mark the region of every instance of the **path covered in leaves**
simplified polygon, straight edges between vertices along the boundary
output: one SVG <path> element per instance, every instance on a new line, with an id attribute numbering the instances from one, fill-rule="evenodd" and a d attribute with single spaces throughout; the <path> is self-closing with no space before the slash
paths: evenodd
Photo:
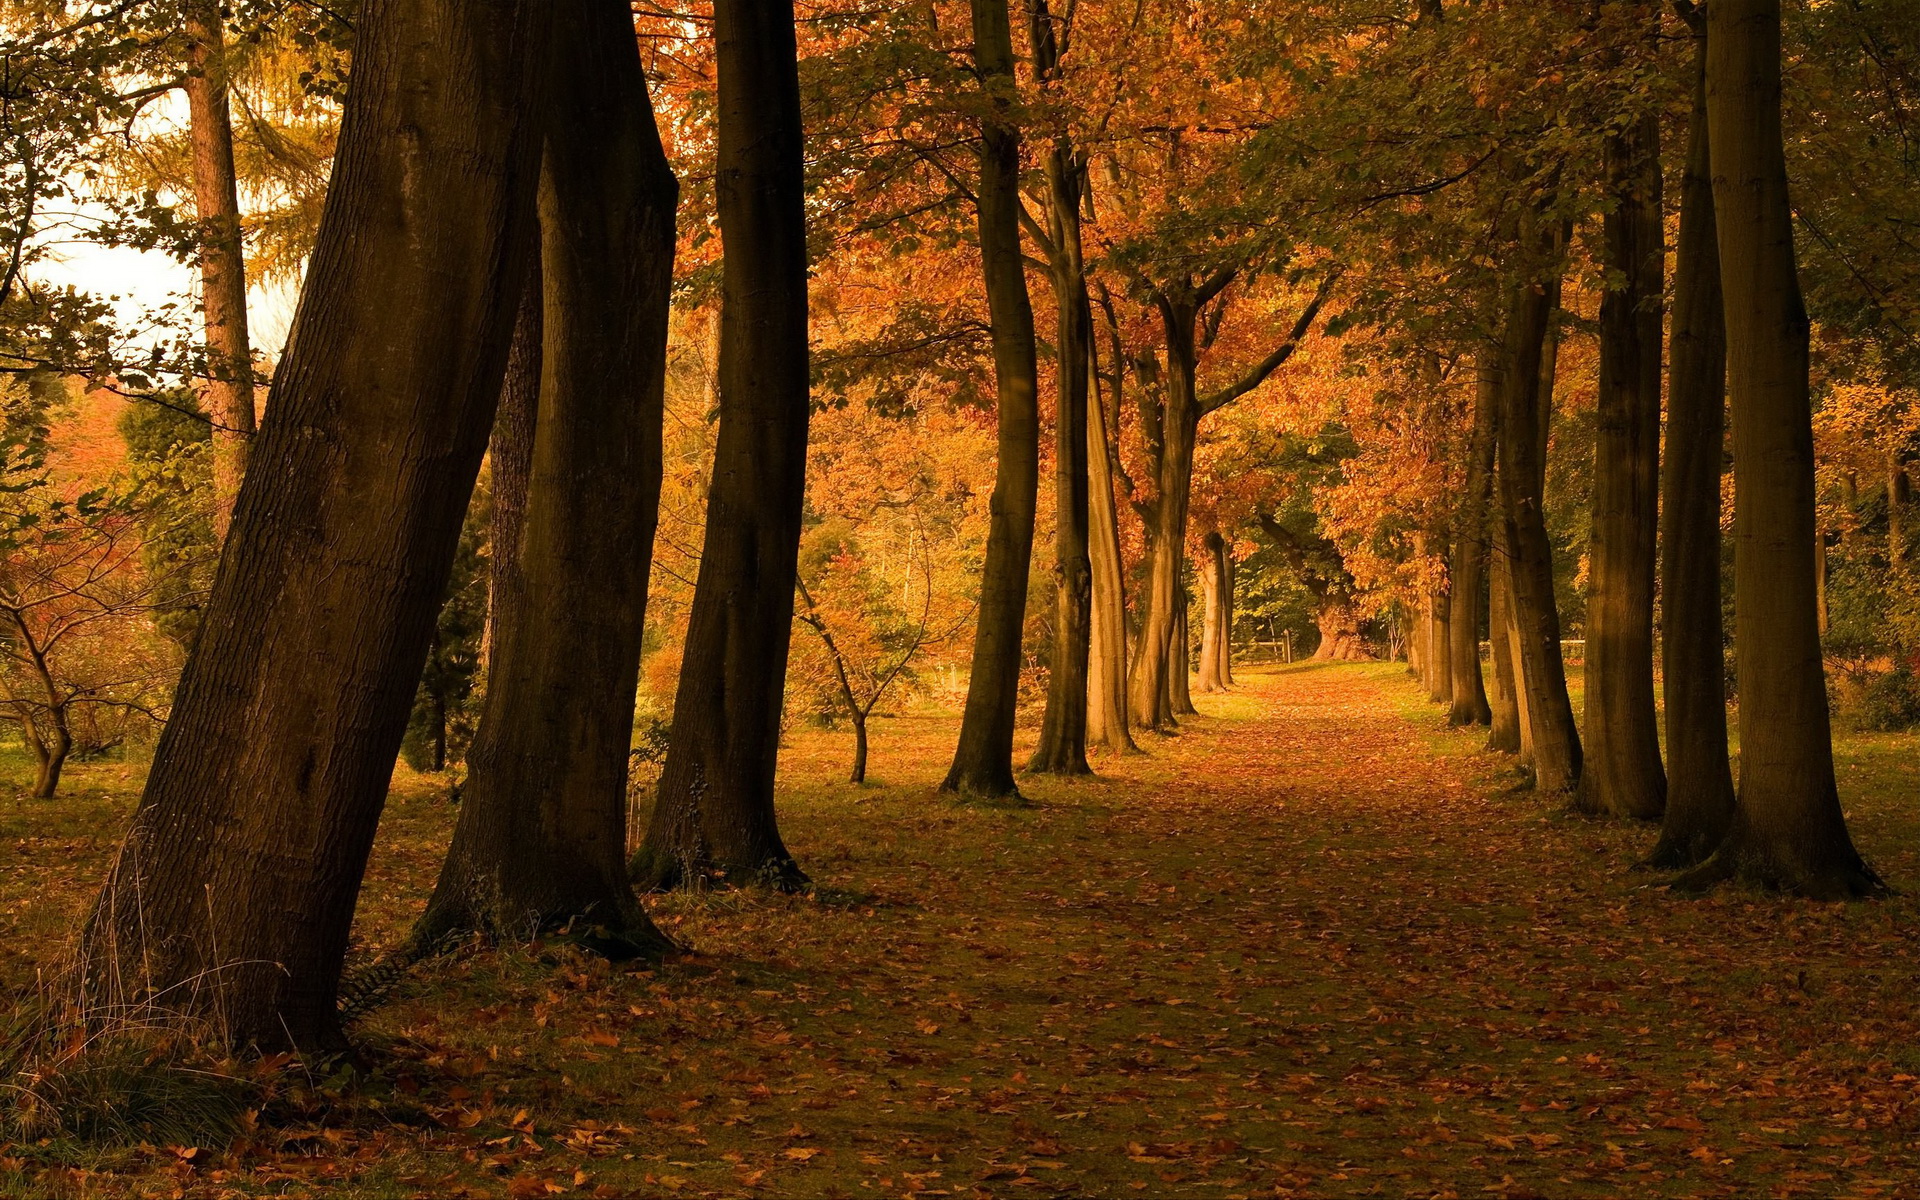
<path id="1" fill-rule="evenodd" d="M 1682 901 L 1628 868 L 1651 832 L 1574 821 L 1507 787 L 1472 735 L 1448 732 L 1395 667 L 1304 667 L 1248 678 L 1233 696 L 1200 698 L 1210 714 L 1087 782 L 1033 781 L 1029 808 L 958 807 L 932 793 L 952 731 L 946 718 L 899 718 L 878 727 L 873 788 L 839 784 L 844 738 L 801 735 L 783 762 L 787 838 L 820 887 L 813 898 L 726 895 L 661 899 L 655 912 L 696 954 L 646 972 L 616 968 L 561 947 L 469 955 L 425 967 L 362 1032 L 378 1063 L 372 1080 L 302 1085 L 287 1101 L 311 1121 L 261 1129 L 229 1155 L 186 1157 L 157 1147 L 138 1175 L 74 1180 L 77 1190 L 181 1186 L 187 1194 L 900 1196 L 904 1195 L 1507 1196 L 1909 1194 L 1920 1173 L 1920 1062 L 1910 901 L 1826 907 L 1742 894 Z M 396 799 L 363 908 L 363 936 L 393 938 L 424 897 L 447 819 L 445 804 L 422 795 Z M 1863 843 L 1898 883 L 1913 880 L 1905 798 L 1854 802 Z"/>

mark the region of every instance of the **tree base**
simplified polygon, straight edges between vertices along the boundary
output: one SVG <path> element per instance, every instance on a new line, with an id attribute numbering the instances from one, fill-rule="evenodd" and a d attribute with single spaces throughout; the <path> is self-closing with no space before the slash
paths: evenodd
<path id="1" fill-rule="evenodd" d="M 1790 862 L 1759 844 L 1756 838 L 1737 829 L 1727 837 L 1713 855 L 1670 881 L 1669 888 L 1682 894 L 1703 895 L 1726 883 L 1760 890 L 1828 901 L 1868 899 L 1892 894 L 1885 882 L 1852 851 L 1823 856 L 1824 862 Z"/>
<path id="2" fill-rule="evenodd" d="M 683 855 L 644 844 L 629 862 L 629 878 L 638 892 L 649 893 L 676 891 L 742 890 L 761 889 L 786 894 L 804 893 L 812 887 L 812 881 L 791 857 L 770 858 L 751 864 L 726 865 L 717 863 L 706 856 Z"/>

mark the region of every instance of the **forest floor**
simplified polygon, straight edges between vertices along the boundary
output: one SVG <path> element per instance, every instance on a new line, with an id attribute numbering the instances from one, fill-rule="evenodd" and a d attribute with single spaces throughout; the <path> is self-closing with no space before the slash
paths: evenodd
<path id="1" fill-rule="evenodd" d="M 945 714 L 904 715 L 876 725 L 872 786 L 841 783 L 849 739 L 831 731 L 798 732 L 781 762 L 786 840 L 819 886 L 809 898 L 737 893 L 660 898 L 653 911 L 693 952 L 645 970 L 611 966 L 563 946 L 469 953 L 425 964 L 358 1031 L 372 1068 L 350 1079 L 297 1080 L 277 1107 L 230 1147 L 0 1145 L 0 1194 L 83 1196 L 1455 1196 L 1910 1196 L 1920 1175 L 1920 956 L 1916 952 L 1920 759 L 1911 736 L 1842 739 L 1842 789 L 1861 848 L 1906 896 L 1841 906 L 1735 892 L 1683 900 L 1631 868 L 1653 832 L 1576 819 L 1521 791 L 1474 734 L 1449 731 L 1398 666 L 1302 666 L 1253 672 L 1146 755 L 1099 762 L 1095 780 L 1029 780 L 1030 807 L 959 806 L 933 794 L 956 724 Z M 0 821 L 0 982 L 19 986 L 54 956 L 99 876 L 138 784 L 137 766 L 80 766 L 66 800 L 9 802 Z M 438 783 L 401 772 L 367 883 L 357 937 L 373 947 L 394 941 L 425 899 L 451 818 Z"/>

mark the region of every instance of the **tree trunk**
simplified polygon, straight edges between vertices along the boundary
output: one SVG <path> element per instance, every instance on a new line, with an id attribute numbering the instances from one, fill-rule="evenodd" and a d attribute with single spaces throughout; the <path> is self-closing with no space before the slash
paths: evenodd
<path id="1" fill-rule="evenodd" d="M 343 1046 L 335 1002 L 355 901 L 498 399 L 521 284 L 538 158 L 536 81 L 545 26 L 521 0 L 374 0 L 363 7 L 335 171 L 293 334 L 238 502 L 211 598 L 131 827 L 82 937 L 86 1004 L 102 1009 L 149 1003 L 210 1019 L 232 1044 L 326 1050 Z"/>
<path id="2" fill-rule="evenodd" d="M 1406 640 L 1406 658 L 1409 673 L 1424 687 L 1426 676 L 1426 654 L 1428 638 L 1424 598 L 1408 606 L 1411 612 Z M 1322 644 L 1326 643 L 1323 635 Z M 1317 649 L 1315 657 L 1319 657 Z"/>
<path id="3" fill-rule="evenodd" d="M 35 780 L 31 796 L 36 799 L 53 799 L 57 792 L 65 762 L 71 753 L 73 742 L 67 711 L 64 706 L 56 705 L 48 709 L 48 733 L 43 737 L 35 736 L 28 739 L 36 760 Z"/>
<path id="4" fill-rule="evenodd" d="M 1817 613 L 1813 555 L 1815 504 L 1809 385 L 1809 328 L 1798 281 L 1781 125 L 1780 3 L 1776 0 L 1715 0 L 1708 11 L 1707 94 L 1718 241 L 1728 342 L 1727 374 L 1734 442 L 1737 646 L 1741 759 L 1737 812 L 1727 836 L 1712 858 L 1680 881 L 1696 888 L 1732 876 L 1825 899 L 1860 895 L 1881 887 L 1851 842 L 1837 796 Z"/>
<path id="5" fill-rule="evenodd" d="M 1037 362 L 1034 327 L 1020 244 L 1020 134 L 1007 106 L 1016 87 L 1007 0 L 972 0 L 971 13 L 977 67 L 992 104 L 981 122 L 978 227 L 990 319 L 997 387 L 996 478 L 968 691 L 955 758 L 940 790 L 985 798 L 1018 796 L 1011 765 L 1038 482 Z"/>
<path id="6" fill-rule="evenodd" d="M 715 6 L 718 85 L 717 207 L 724 246 L 718 386 L 720 416 L 703 546 L 674 709 L 673 729 L 648 833 L 632 865 L 637 883 L 651 889 L 699 885 L 716 875 L 731 884 L 759 883 L 793 891 L 807 882 L 779 836 L 773 792 L 792 618 L 810 415 L 807 265 L 802 131 L 792 2 L 723 1 Z"/>
<path id="7" fill-rule="evenodd" d="M 1222 670 L 1230 634 L 1226 621 L 1230 621 L 1230 568 L 1225 539 L 1217 530 L 1210 530 L 1203 538 L 1203 557 L 1198 570 L 1202 594 L 1202 636 L 1198 675 L 1198 687 L 1201 692 L 1214 693 L 1227 691 L 1228 681 Z"/>
<path id="8" fill-rule="evenodd" d="M 543 288 L 536 231 L 530 245 L 526 283 L 518 307 L 512 343 L 488 453 L 492 492 L 492 508 L 488 547 L 488 607 L 482 642 L 483 664 L 490 673 L 493 651 L 503 628 L 514 620 L 521 539 L 535 448 L 535 427 L 542 368 Z"/>
<path id="9" fill-rule="evenodd" d="M 1886 492 L 1887 504 L 1887 557 L 1889 568 L 1897 572 L 1903 564 L 1906 553 L 1906 537 L 1904 531 L 1904 511 L 1909 502 L 1910 483 L 1897 450 L 1889 449 L 1887 457 L 1888 466 Z"/>
<path id="10" fill-rule="evenodd" d="M 1669 775 L 1668 803 L 1659 840 L 1647 863 L 1655 868 L 1680 869 L 1705 861 L 1724 838 L 1736 806 L 1729 761 L 1724 673 L 1720 519 L 1723 475 L 1726 338 L 1716 237 L 1706 105 L 1704 24 L 1695 29 L 1694 89 L 1676 256 L 1662 506 L 1665 525 L 1661 562 L 1662 666 Z"/>
<path id="11" fill-rule="evenodd" d="M 866 780 L 869 746 L 867 713 L 856 707 L 851 710 L 851 716 L 855 737 L 855 749 L 850 774 L 850 783 L 863 785 Z"/>
<path id="12" fill-rule="evenodd" d="M 1118 509 L 1114 492 L 1114 461 L 1107 410 L 1096 394 L 1088 410 L 1089 511 L 1091 586 L 1088 740 L 1116 754 L 1137 751 L 1129 726 L 1127 700 L 1127 673 L 1128 657 L 1123 565 L 1118 533 Z M 1116 385 L 1114 399 L 1115 418 L 1120 410 L 1121 398 Z M 1115 384 L 1122 375 L 1116 361 Z"/>
<path id="13" fill-rule="evenodd" d="M 1479 652 L 1480 615 L 1487 610 L 1485 579 L 1488 554 L 1489 510 L 1497 436 L 1500 377 L 1494 352 L 1483 349 L 1478 357 L 1473 429 L 1469 443 L 1463 492 L 1453 531 L 1451 574 L 1453 602 L 1449 630 L 1452 667 L 1450 723 L 1456 727 L 1491 723 L 1491 709 L 1485 690 Z"/>
<path id="14" fill-rule="evenodd" d="M 1531 758 L 1536 788 L 1549 793 L 1571 793 L 1579 783 L 1582 749 L 1567 692 L 1554 587 L 1552 552 L 1544 521 L 1543 500 L 1545 465 L 1543 359 L 1558 287 L 1526 279 L 1513 287 L 1506 323 L 1505 373 L 1500 424 L 1500 484 L 1506 540 L 1509 547 L 1514 622 L 1519 632 L 1518 680 L 1525 693 L 1525 728 L 1531 739 Z M 1550 233 L 1528 248 L 1543 257 L 1558 251 L 1558 241 Z"/>
<path id="15" fill-rule="evenodd" d="M 627 777 L 649 575 L 661 482 L 661 429 L 678 187 L 661 147 L 625 0 L 561 0 L 552 6 L 555 72 L 539 197 L 543 340 L 533 459 L 515 551 L 499 579 L 503 610 L 458 822 L 432 899 L 414 934 L 422 947 L 475 929 L 515 941 L 568 927 L 600 952 L 621 958 L 669 947 L 639 904 L 625 873 Z"/>
<path id="16" fill-rule="evenodd" d="M 1510 554 L 1504 534 L 1504 521 L 1495 519 L 1490 540 L 1488 595 L 1488 638 L 1493 666 L 1493 685 L 1488 691 L 1490 730 L 1486 748 L 1490 751 L 1518 754 L 1522 751 L 1521 708 L 1515 661 L 1512 616 Z"/>
<path id="17" fill-rule="evenodd" d="M 1659 820 L 1666 805 L 1666 780 L 1661 760 L 1653 675 L 1655 571 L 1657 553 L 1665 244 L 1658 116 L 1650 114 L 1604 140 L 1607 185 L 1615 203 L 1602 219 L 1606 274 L 1624 282 L 1603 292 L 1599 316 L 1600 358 L 1589 564 L 1584 765 L 1574 806 L 1586 812 L 1642 820 Z"/>
<path id="18" fill-rule="evenodd" d="M 1451 640 L 1451 594 L 1446 590 L 1450 583 L 1432 585 L 1426 597 L 1429 640 L 1427 660 L 1429 664 L 1428 681 L 1429 698 L 1436 703 L 1451 704 L 1453 689 L 1453 658 Z M 1438 561 L 1445 563 L 1449 557 L 1448 544 L 1443 543 L 1437 555 Z"/>
<path id="19" fill-rule="evenodd" d="M 1183 579 L 1176 595 L 1175 635 L 1171 643 L 1171 656 L 1167 670 L 1170 709 L 1176 716 L 1195 715 L 1198 711 L 1192 700 L 1192 643 L 1189 617 L 1191 602 Z"/>
<path id="20" fill-rule="evenodd" d="M 206 392 L 213 431 L 214 525 L 216 539 L 225 539 L 256 426 L 243 247 L 229 101 L 229 78 L 221 10 L 216 0 L 192 0 L 184 13 L 189 55 L 184 88 L 188 98 L 196 212 L 199 222 L 199 259 L 208 380 Z"/>
<path id="21" fill-rule="evenodd" d="M 1138 640 L 1132 659 L 1129 703 L 1134 724 L 1144 728 L 1165 729 L 1174 724 L 1179 707 L 1174 701 L 1176 640 L 1182 634 L 1180 619 L 1186 532 L 1198 418 L 1195 382 L 1197 367 L 1195 339 L 1196 308 L 1187 286 L 1178 294 L 1161 296 L 1159 303 L 1167 351 L 1166 394 L 1156 466 L 1155 497 L 1148 529 L 1148 577 Z"/>
<path id="22" fill-rule="evenodd" d="M 1330 592 L 1317 600 L 1316 623 L 1320 639 L 1312 658 L 1317 661 L 1362 661 L 1369 657 L 1360 635 L 1360 615 L 1350 596 Z"/>
<path id="23" fill-rule="evenodd" d="M 1045 161 L 1053 289 L 1057 304 L 1056 411 L 1055 623 L 1048 694 L 1039 741 L 1028 769 L 1039 773 L 1077 775 L 1092 773 L 1086 758 L 1092 581 L 1090 555 L 1088 403 L 1092 316 L 1083 259 L 1080 212 L 1086 175 L 1084 161 L 1064 136 L 1055 138 Z M 1044 1 L 1033 12 L 1036 70 L 1046 76 L 1055 68 L 1057 40 Z"/>

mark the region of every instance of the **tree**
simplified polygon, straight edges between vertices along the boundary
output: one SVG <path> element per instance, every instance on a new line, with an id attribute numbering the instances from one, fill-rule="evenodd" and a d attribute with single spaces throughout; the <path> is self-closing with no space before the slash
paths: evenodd
<path id="1" fill-rule="evenodd" d="M 247 289 L 229 97 L 229 74 L 221 9 L 217 0 L 189 0 L 185 24 L 189 50 L 185 87 L 189 103 L 195 204 L 200 224 L 199 244 L 202 302 L 207 349 L 209 410 L 214 424 L 214 492 L 216 537 L 225 537 L 246 463 L 248 445 L 255 432 L 254 382 L 246 303 Z"/>
<path id="2" fill-rule="evenodd" d="M 334 1003 L 358 889 L 497 399 L 522 272 L 520 231 L 531 218 L 536 139 L 530 135 L 542 25 L 518 0 L 374 0 L 364 6 L 338 164 L 295 329 L 239 496 L 219 575 L 136 814 L 80 940 L 85 1002 L 90 1009 L 150 1005 L 211 1019 L 232 1044 L 326 1050 L 343 1045 Z"/>
<path id="3" fill-rule="evenodd" d="M 1011 760 L 1038 480 L 1037 350 L 1020 244 L 1020 134 L 1011 110 L 1017 97 L 1007 0 L 971 0 L 975 60 L 986 105 L 980 123 L 980 172 L 977 192 L 978 234 L 991 325 L 998 419 L 997 474 L 971 672 L 955 758 L 941 790 L 986 798 L 1018 796 Z"/>
<path id="4" fill-rule="evenodd" d="M 1684 869 L 1706 860 L 1725 836 L 1736 806 L 1728 755 L 1721 580 L 1721 517 L 1724 440 L 1726 327 L 1722 305 L 1707 117 L 1705 16 L 1690 3 L 1680 7 L 1693 35 L 1692 98 L 1676 251 L 1662 503 L 1664 526 L 1661 565 L 1661 655 L 1669 774 L 1667 803 L 1660 838 L 1647 862 L 1657 868 Z"/>
<path id="5" fill-rule="evenodd" d="M 422 947 L 472 929 L 511 939 L 566 929 L 603 954 L 625 958 L 670 947 L 640 906 L 625 872 L 627 774 L 662 470 L 661 431 L 678 185 L 662 148 L 625 0 L 561 0 L 553 10 L 553 78 L 539 194 L 540 380 L 524 506 L 494 593 L 502 611 L 490 649 L 487 688 L 458 822 L 435 892 L 413 936 Z"/>
<path id="6" fill-rule="evenodd" d="M 1092 313 L 1084 262 L 1080 215 L 1087 184 L 1087 162 L 1064 131 L 1054 136 L 1044 159 L 1047 229 L 1042 243 L 1048 259 L 1058 314 L 1055 354 L 1056 393 L 1055 620 L 1048 696 L 1039 742 L 1028 768 L 1038 773 L 1078 775 L 1091 773 L 1086 754 L 1093 579 L 1090 555 L 1088 394 L 1092 359 Z M 1038 0 L 1031 15 L 1035 76 L 1043 82 L 1057 74 L 1072 30 L 1070 19 L 1056 23 L 1044 0 Z"/>
<path id="7" fill-rule="evenodd" d="M 1109 294 L 1101 289 L 1101 305 L 1111 349 L 1106 373 L 1099 370 L 1097 353 L 1090 344 L 1093 391 L 1088 410 L 1090 617 L 1087 738 L 1116 754 L 1135 752 L 1128 711 L 1128 652 L 1124 577 L 1116 486 L 1120 472 L 1119 421 L 1125 410 L 1123 392 L 1126 372 L 1120 335 Z M 1112 396 L 1111 410 L 1105 396 Z"/>
<path id="8" fill-rule="evenodd" d="M 1604 136 L 1605 188 L 1612 203 L 1602 218 L 1603 264 L 1608 276 L 1599 312 L 1600 355 L 1587 606 L 1587 694 L 1583 767 L 1575 805 L 1588 812 L 1657 821 L 1666 806 L 1666 781 L 1661 762 L 1653 678 L 1653 620 L 1658 514 L 1665 243 L 1658 113 L 1628 114 L 1623 127 Z M 1657 31 L 1659 9 L 1650 7 L 1645 20 Z"/>
<path id="9" fill-rule="evenodd" d="M 1476 367 L 1473 427 L 1469 444 L 1463 490 L 1455 517 L 1449 573 L 1453 592 L 1449 626 L 1452 692 L 1448 723 L 1458 726 L 1492 723 L 1492 711 L 1485 689 L 1479 654 L 1479 632 L 1482 613 L 1486 611 L 1489 511 L 1497 446 L 1501 374 L 1490 360 L 1494 352 L 1483 349 Z M 1490 639 L 1500 631 L 1490 624 Z"/>
<path id="10" fill-rule="evenodd" d="M 1858 897 L 1882 886 L 1851 843 L 1837 795 L 1814 581 L 1814 502 L 1808 324 L 1799 286 L 1781 126 L 1781 33 L 1779 0 L 1714 0 L 1707 13 L 1707 106 L 1717 237 L 1727 329 L 1727 379 L 1735 448 L 1735 596 L 1741 759 L 1737 808 L 1728 834 L 1711 859 L 1680 878 L 1686 888 L 1737 878 L 1821 898 Z"/>
<path id="11" fill-rule="evenodd" d="M 773 790 L 803 507 L 810 400 L 805 189 L 798 73 L 792 3 L 725 0 L 716 5 L 714 31 L 719 86 L 716 198 L 724 252 L 717 383 L 720 418 L 701 558 L 674 710 L 673 732 L 646 838 L 631 864 L 636 883 L 652 889 L 699 885 L 712 877 L 797 891 L 807 879 L 779 837 Z"/>
<path id="12" fill-rule="evenodd" d="M 1224 692 L 1232 686 L 1232 631 L 1234 616 L 1234 563 L 1230 545 L 1218 529 L 1210 529 L 1202 539 L 1202 554 L 1199 571 L 1202 588 L 1202 633 L 1198 685 L 1202 692 Z"/>

